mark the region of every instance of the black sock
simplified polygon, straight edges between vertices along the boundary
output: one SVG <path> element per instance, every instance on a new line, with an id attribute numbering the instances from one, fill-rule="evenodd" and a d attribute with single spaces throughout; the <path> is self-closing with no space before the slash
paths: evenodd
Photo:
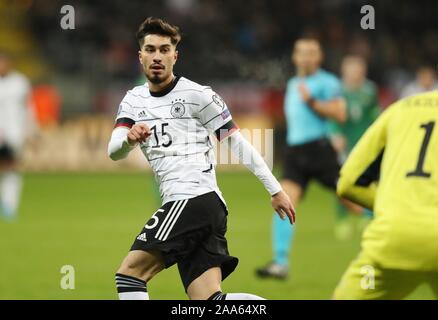
<path id="1" fill-rule="evenodd" d="M 226 296 L 227 295 L 221 292 L 222 291 L 218 291 L 216 292 L 207 299 L 208 300 L 225 300 Z"/>
<path id="2" fill-rule="evenodd" d="M 117 273 L 115 277 L 116 284 L 118 293 L 131 292 L 147 292 L 147 289 L 146 282 L 140 279 L 133 277 Z"/>

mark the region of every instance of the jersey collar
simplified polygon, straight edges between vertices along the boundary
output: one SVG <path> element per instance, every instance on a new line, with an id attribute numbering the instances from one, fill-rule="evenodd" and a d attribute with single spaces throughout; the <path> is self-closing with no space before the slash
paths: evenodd
<path id="1" fill-rule="evenodd" d="M 152 92 L 149 90 L 150 95 L 154 97 L 162 97 L 166 95 L 174 89 L 178 82 L 181 77 L 179 76 L 175 76 L 175 79 L 166 87 L 162 90 L 157 92 Z"/>

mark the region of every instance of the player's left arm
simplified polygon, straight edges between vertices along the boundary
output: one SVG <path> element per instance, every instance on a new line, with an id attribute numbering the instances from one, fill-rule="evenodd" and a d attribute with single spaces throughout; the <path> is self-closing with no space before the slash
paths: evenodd
<path id="1" fill-rule="evenodd" d="M 340 173 L 340 177 L 337 186 L 337 194 L 341 197 L 347 199 L 364 207 L 372 210 L 374 205 L 378 181 L 380 176 L 380 168 L 383 156 L 387 138 L 387 126 L 394 107 L 391 107 L 389 110 L 385 111 L 365 133 L 353 149 L 343 166 Z"/>
<path id="2" fill-rule="evenodd" d="M 238 127 L 233 120 L 231 114 L 221 97 L 209 89 L 204 95 L 203 103 L 199 112 L 199 116 L 202 123 L 210 132 L 214 132 L 215 136 L 221 142 L 227 140 L 229 146 L 233 153 L 264 185 L 266 189 L 271 195 L 271 203 L 274 209 L 282 219 L 288 218 L 292 224 L 295 220 L 295 211 L 289 198 L 283 190 L 280 184 L 274 176 L 261 156 L 257 151 L 243 136 L 239 131 Z"/>
<path id="3" fill-rule="evenodd" d="M 235 131 L 226 137 L 229 143 L 229 146 L 233 153 L 238 157 L 239 161 L 247 167 L 263 184 L 271 196 L 271 204 L 274 209 L 279 215 L 283 219 L 285 219 L 287 215 L 292 225 L 295 221 L 295 210 L 288 196 L 282 189 L 280 184 L 273 174 L 260 154 L 243 136 L 239 131 Z"/>

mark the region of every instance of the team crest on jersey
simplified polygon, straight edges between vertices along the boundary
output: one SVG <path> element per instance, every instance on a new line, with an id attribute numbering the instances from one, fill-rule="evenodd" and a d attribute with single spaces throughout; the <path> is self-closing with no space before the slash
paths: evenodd
<path id="1" fill-rule="evenodd" d="M 223 109 L 222 110 L 226 108 L 226 105 L 224 101 L 219 95 L 216 94 L 212 96 L 213 101 L 219 106 Z"/>
<path id="2" fill-rule="evenodd" d="M 175 118 L 181 118 L 185 113 L 185 107 L 183 103 L 179 101 L 177 101 L 172 104 L 171 111 L 170 110 L 171 115 Z"/>

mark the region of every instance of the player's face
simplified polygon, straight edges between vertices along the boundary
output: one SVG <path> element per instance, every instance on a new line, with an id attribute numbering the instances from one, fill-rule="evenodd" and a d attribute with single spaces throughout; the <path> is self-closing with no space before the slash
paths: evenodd
<path id="1" fill-rule="evenodd" d="M 170 37 L 152 34 L 145 36 L 143 44 L 139 53 L 139 60 L 143 67 L 144 73 L 149 81 L 155 84 L 159 84 L 167 81 L 173 74 L 173 67 L 176 62 L 178 54 L 176 50 L 176 46 L 171 43 Z"/>
<path id="2" fill-rule="evenodd" d="M 359 60 L 353 59 L 346 59 L 343 63 L 341 68 L 342 78 L 345 83 L 350 86 L 358 86 L 362 84 L 365 79 L 366 75 L 366 67 L 365 63 Z"/>
<path id="3" fill-rule="evenodd" d="M 417 74 L 417 79 L 421 86 L 426 89 L 429 89 L 433 87 L 435 83 L 435 75 L 434 71 L 426 68 L 419 70 Z"/>
<path id="4" fill-rule="evenodd" d="M 322 59 L 322 54 L 320 46 L 318 42 L 313 40 L 300 40 L 296 42 L 292 56 L 292 61 L 295 65 L 300 73 L 311 74 L 315 72 L 320 66 Z"/>

